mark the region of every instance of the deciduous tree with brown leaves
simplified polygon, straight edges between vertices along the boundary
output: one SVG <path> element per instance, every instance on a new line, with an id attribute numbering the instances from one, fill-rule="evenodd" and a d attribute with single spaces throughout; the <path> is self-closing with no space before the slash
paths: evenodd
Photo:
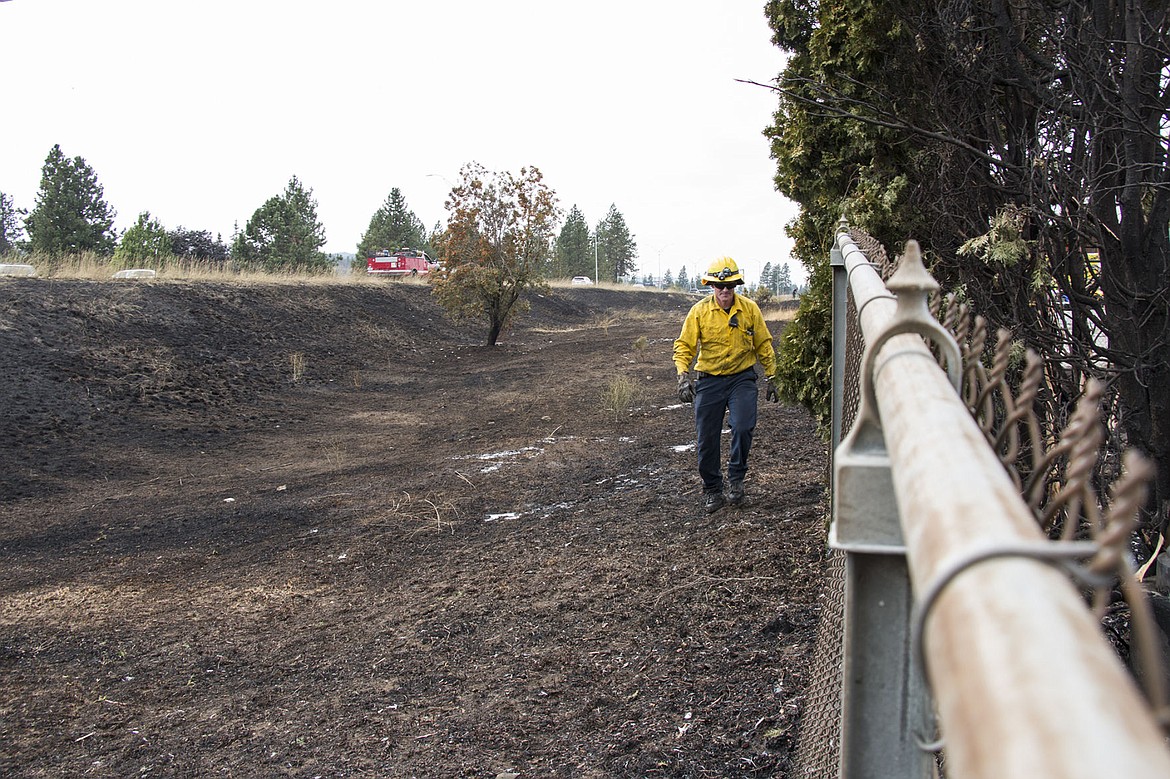
<path id="1" fill-rule="evenodd" d="M 543 181 L 542 173 L 536 167 L 523 167 L 516 176 L 509 172 L 491 172 L 478 163 L 469 163 L 461 169 L 460 180 L 452 189 L 445 204 L 449 217 L 446 231 L 434 241 L 442 267 L 435 275 L 433 291 L 440 304 L 457 320 L 485 320 L 488 326 L 486 344 L 494 345 L 515 315 L 527 309 L 524 292 L 545 289 L 543 270 L 553 253 L 559 212 L 556 195 Z"/>

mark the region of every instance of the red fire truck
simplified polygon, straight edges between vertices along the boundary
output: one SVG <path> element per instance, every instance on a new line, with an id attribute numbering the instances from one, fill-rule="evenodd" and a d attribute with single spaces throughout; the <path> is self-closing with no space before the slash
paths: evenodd
<path id="1" fill-rule="evenodd" d="M 382 250 L 367 259 L 367 274 L 373 274 L 395 276 L 415 276 L 426 275 L 437 269 L 438 264 L 426 255 L 425 251 L 409 248 L 402 248 L 396 251 Z"/>

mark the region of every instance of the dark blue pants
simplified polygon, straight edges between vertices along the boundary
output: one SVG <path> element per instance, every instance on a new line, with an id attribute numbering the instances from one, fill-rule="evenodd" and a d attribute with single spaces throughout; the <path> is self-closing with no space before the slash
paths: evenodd
<path id="1" fill-rule="evenodd" d="M 719 492 L 724 488 L 721 467 L 721 435 L 725 411 L 729 412 L 728 419 L 731 430 L 730 455 L 728 465 L 728 479 L 734 481 L 743 480 L 748 468 L 748 459 L 757 418 L 757 374 L 753 368 L 735 374 L 724 376 L 700 375 L 696 383 L 694 404 L 697 438 L 698 465 L 704 492 Z"/>

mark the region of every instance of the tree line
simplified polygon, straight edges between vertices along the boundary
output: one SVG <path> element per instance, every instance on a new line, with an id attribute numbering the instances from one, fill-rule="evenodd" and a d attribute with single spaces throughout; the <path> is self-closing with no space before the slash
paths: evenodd
<path id="1" fill-rule="evenodd" d="M 494 344 L 516 314 L 525 308 L 524 294 L 545 288 L 547 278 L 574 275 L 596 269 L 613 282 L 636 273 L 637 243 L 615 205 L 591 232 L 576 205 L 558 231 L 562 213 L 556 197 L 536 167 L 524 168 L 517 174 L 489 171 L 473 162 L 463 168 L 447 199 L 448 222 L 428 232 L 408 205 L 400 189 L 394 188 L 373 215 L 358 243 L 358 257 L 367 257 L 381 249 L 422 248 L 441 262 L 432 287 L 435 296 L 454 318 L 477 318 L 488 324 L 488 344 Z M 112 267 L 162 267 L 176 259 L 232 265 L 235 270 L 275 272 L 325 270 L 333 267 L 336 259 L 321 252 L 326 239 L 313 194 L 294 175 L 281 193 L 266 200 L 233 236 L 230 246 L 208 232 L 183 228 L 168 230 L 147 211 L 119 237 L 113 227 L 115 215 L 91 166 L 80 156 L 68 158 L 57 144 L 46 158 L 35 206 L 27 212 L 14 208 L 11 198 L 0 192 L 0 254 L 34 253 L 41 262 L 55 263 L 86 251 L 111 258 Z M 28 238 L 21 238 L 20 216 Z"/>
<path id="2" fill-rule="evenodd" d="M 113 226 L 116 212 L 106 201 L 96 173 L 83 157 L 69 157 L 55 144 L 45 160 L 35 206 L 28 212 L 15 207 L 11 198 L 0 191 L 0 255 L 24 252 L 36 254 L 50 263 L 84 251 L 111 258 L 112 267 L 159 267 L 176 258 L 232 266 L 240 271 L 312 271 L 332 268 L 337 259 L 322 252 L 326 237 L 312 192 L 294 175 L 282 192 L 266 200 L 226 244 L 220 234 L 180 227 L 169 230 L 147 210 L 120 237 Z M 575 204 L 557 235 L 553 250 L 542 262 L 541 272 L 551 278 L 599 274 L 600 278 L 616 282 L 636 274 L 637 244 L 616 204 L 591 230 Z M 429 232 L 410 208 L 400 188 L 394 187 L 373 215 L 355 247 L 360 260 L 380 251 L 408 247 L 422 249 L 434 257 L 447 227 L 437 222 Z M 560 218 L 559 210 L 549 218 Z"/>
<path id="3" fill-rule="evenodd" d="M 763 266 L 758 284 L 748 284 L 746 288 L 751 296 L 759 302 L 765 302 L 773 297 L 788 295 L 795 296 L 800 286 L 792 282 L 790 265 L 786 262 L 774 264 L 767 261 Z M 702 288 L 701 273 L 690 274 L 684 264 L 676 274 L 668 269 L 663 274 L 662 279 L 655 279 L 649 275 L 643 276 L 643 283 L 663 288 L 684 291 L 697 291 Z"/>
<path id="4" fill-rule="evenodd" d="M 166 258 L 176 257 L 223 262 L 228 256 L 228 250 L 219 236 L 212 237 L 209 231 L 188 229 L 182 226 L 168 231 L 146 211 L 142 213 L 135 224 L 119 238 L 113 226 L 116 213 L 105 200 L 104 191 L 92 167 L 81 156 L 68 158 L 57 144 L 53 146 L 45 160 L 35 207 L 31 211 L 17 210 L 11 197 L 0 191 L 0 256 L 21 252 L 39 255 L 51 263 L 69 255 L 87 252 L 112 257 L 112 264 L 156 264 Z"/>

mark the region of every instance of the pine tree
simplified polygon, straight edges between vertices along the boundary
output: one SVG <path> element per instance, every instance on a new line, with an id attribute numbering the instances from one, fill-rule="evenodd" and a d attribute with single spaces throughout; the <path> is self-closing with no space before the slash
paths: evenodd
<path id="1" fill-rule="evenodd" d="M 637 245 L 626 224 L 624 218 L 615 205 L 611 204 L 609 211 L 604 219 L 598 224 L 595 235 L 598 242 L 598 250 L 599 262 L 603 271 L 602 275 L 616 283 L 623 277 L 636 275 L 638 269 L 634 261 L 637 255 Z"/>
<path id="2" fill-rule="evenodd" d="M 292 176 L 283 194 L 271 198 L 255 211 L 246 224 L 244 231 L 236 235 L 232 247 L 232 256 L 242 269 L 275 272 L 294 270 L 324 269 L 331 265 L 329 258 L 320 251 L 325 242 L 324 228 L 317 218 L 316 205 L 311 189 L 306 190 L 296 176 Z"/>
<path id="3" fill-rule="evenodd" d="M 218 234 L 213 239 L 209 231 L 190 230 L 181 226 L 168 233 L 171 244 L 171 254 L 181 259 L 207 261 L 214 264 L 222 264 L 229 258 L 228 247 L 222 242 L 222 236 Z"/>
<path id="4" fill-rule="evenodd" d="M 408 208 L 406 200 L 399 188 L 395 187 L 390 192 L 386 199 L 371 218 L 369 225 L 357 246 L 357 257 L 363 260 L 374 255 L 379 250 L 393 251 L 400 248 L 407 247 L 426 250 L 428 243 L 425 228 L 418 217 Z"/>
<path id="5" fill-rule="evenodd" d="M 18 211 L 14 208 L 12 198 L 0 191 L 0 256 L 11 253 L 16 251 L 16 246 L 20 236 L 20 229 L 17 219 Z"/>
<path id="6" fill-rule="evenodd" d="M 550 276 L 565 278 L 580 275 L 592 277 L 594 269 L 593 246 L 588 225 L 582 213 L 577 206 L 573 205 L 557 238 L 555 255 L 550 265 Z"/>
<path id="7" fill-rule="evenodd" d="M 143 211 L 139 216 L 135 225 L 128 229 L 122 237 L 113 255 L 113 265 L 118 268 L 138 267 L 142 266 L 160 268 L 171 255 L 171 237 L 158 220 L 151 217 L 149 211 Z"/>
<path id="8" fill-rule="evenodd" d="M 773 291 L 777 294 L 783 294 L 790 293 L 792 288 L 792 281 L 789 263 L 785 262 L 774 267 L 774 276 Z"/>
<path id="9" fill-rule="evenodd" d="M 105 202 L 103 190 L 94 171 L 82 157 L 66 158 L 59 145 L 54 145 L 44 162 L 41 182 L 34 209 L 28 215 L 25 221 L 31 251 L 55 257 L 68 253 L 91 251 L 103 255 L 112 255 L 116 241 L 113 225 L 116 214 Z"/>

